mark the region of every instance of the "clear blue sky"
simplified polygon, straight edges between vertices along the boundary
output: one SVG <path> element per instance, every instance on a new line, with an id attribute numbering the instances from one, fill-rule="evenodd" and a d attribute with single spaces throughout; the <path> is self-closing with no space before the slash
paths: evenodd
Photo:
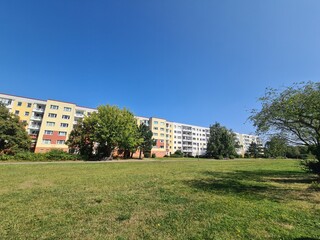
<path id="1" fill-rule="evenodd" d="M 75 1 L 55 0 L 49 1 L 1 0 L 0 5 L 0 92 L 43 99 L 54 99 L 72 102 L 82 106 L 95 107 L 101 104 L 110 104 L 128 108 L 137 115 L 162 117 L 172 121 L 208 126 L 216 121 L 238 132 L 251 133 L 255 130 L 249 122 L 245 123 L 251 109 L 258 107 L 257 99 L 263 95 L 266 87 L 278 88 L 295 82 L 320 80 L 320 0 L 253 0 L 249 1 L 207 0 L 151 0 Z"/>

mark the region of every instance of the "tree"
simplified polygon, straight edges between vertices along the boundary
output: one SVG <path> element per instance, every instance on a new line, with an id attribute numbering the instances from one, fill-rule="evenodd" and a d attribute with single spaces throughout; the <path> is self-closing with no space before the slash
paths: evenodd
<path id="1" fill-rule="evenodd" d="M 260 101 L 262 106 L 260 110 L 253 110 L 249 119 L 251 120 L 256 128 L 258 133 L 265 133 L 267 132 L 278 133 L 285 137 L 288 142 L 298 145 L 305 145 L 313 148 L 313 154 L 317 157 L 316 165 L 320 165 L 320 87 L 320 83 L 307 82 L 309 83 L 305 83 L 295 84 L 282 90 L 268 89 L 264 97 L 260 98 Z"/>
<path id="2" fill-rule="evenodd" d="M 94 148 L 95 144 L 94 139 L 94 134 L 96 122 L 91 118 L 87 117 L 86 117 L 82 120 L 78 121 L 78 122 L 74 127 L 70 134 L 67 144 L 69 148 L 72 153 L 79 153 L 79 154 L 87 159 L 92 159 L 94 156 Z"/>
<path id="3" fill-rule="evenodd" d="M 79 149 L 80 154 L 90 157 L 95 157 L 99 159 L 103 159 L 106 158 L 111 159 L 115 150 L 123 154 L 125 159 L 126 158 L 130 157 L 130 153 L 136 150 L 142 140 L 140 137 L 137 124 L 133 114 L 126 109 L 120 109 L 115 106 L 106 105 L 104 106 L 99 106 L 98 111 L 93 113 L 89 116 L 85 117 L 85 119 L 77 125 L 75 129 L 71 132 L 68 144 L 72 149 Z"/>
<path id="4" fill-rule="evenodd" d="M 256 143 L 257 142 L 251 142 L 247 151 L 248 155 L 251 157 L 257 158 L 263 155 L 263 150 L 261 145 Z"/>
<path id="5" fill-rule="evenodd" d="M 280 136 L 272 136 L 269 141 L 266 142 L 265 147 L 265 154 L 267 157 L 271 157 L 275 158 L 278 157 L 284 157 L 286 156 L 287 146 L 286 139 Z"/>
<path id="6" fill-rule="evenodd" d="M 207 146 L 207 155 L 208 157 L 219 158 L 227 158 L 232 157 L 236 155 L 236 148 L 238 148 L 238 144 L 235 139 L 235 135 L 234 133 L 218 123 L 213 124 L 215 125 L 210 126 L 210 134 Z"/>
<path id="7" fill-rule="evenodd" d="M 301 155 L 299 146 L 287 146 L 286 151 L 286 157 L 289 158 L 295 158 L 297 159 L 301 157 L 300 155 Z"/>
<path id="8" fill-rule="evenodd" d="M 2 104 L 0 102 L 0 154 L 14 154 L 20 151 L 30 150 L 31 145 L 31 141 L 27 133 L 25 128 L 26 124 L 20 121 L 18 116 L 11 114 L 7 108 Z"/>
<path id="9" fill-rule="evenodd" d="M 140 160 L 142 156 L 142 151 L 144 154 L 150 155 L 152 148 L 155 145 L 156 141 L 152 138 L 153 136 L 153 134 L 149 127 L 143 123 L 138 127 L 138 130 L 140 134 L 140 136 L 143 140 L 139 146 L 139 151 L 140 149 L 139 156 Z"/>

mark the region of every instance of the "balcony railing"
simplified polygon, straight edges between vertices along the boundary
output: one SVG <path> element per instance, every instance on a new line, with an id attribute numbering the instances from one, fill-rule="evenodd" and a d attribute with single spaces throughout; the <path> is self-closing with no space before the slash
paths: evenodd
<path id="1" fill-rule="evenodd" d="M 40 112 L 44 112 L 44 108 L 40 108 L 36 107 L 32 109 L 34 110 L 32 111 Z"/>
<path id="2" fill-rule="evenodd" d="M 27 128 L 34 129 L 40 129 L 40 125 L 31 125 Z"/>
<path id="3" fill-rule="evenodd" d="M 41 121 L 42 120 L 42 116 L 31 116 L 30 120 L 31 119 L 32 120 L 36 120 Z"/>

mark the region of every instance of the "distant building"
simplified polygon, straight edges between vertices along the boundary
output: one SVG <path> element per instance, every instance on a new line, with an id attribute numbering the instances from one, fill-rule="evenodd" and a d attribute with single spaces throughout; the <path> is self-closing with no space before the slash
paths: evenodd
<path id="1" fill-rule="evenodd" d="M 21 121 L 26 122 L 26 130 L 32 139 L 32 147 L 35 152 L 45 152 L 57 148 L 68 152 L 68 147 L 65 143 L 75 124 L 85 116 L 97 111 L 96 109 L 79 106 L 73 103 L 64 102 L 55 100 L 42 100 L 5 94 L 0 94 L 0 102 L 4 103 L 10 112 L 20 117 Z M 155 153 L 157 157 L 161 157 L 175 153 L 178 150 L 189 156 L 204 155 L 206 152 L 209 135 L 209 128 L 187 124 L 172 122 L 162 118 L 154 117 L 145 117 L 135 116 L 138 124 L 145 123 L 153 133 L 153 138 L 156 139 L 156 144 L 153 148 L 151 153 Z M 236 133 L 237 139 L 242 146 L 237 153 L 243 155 L 252 141 L 254 142 L 261 143 L 260 138 L 256 136 Z"/>

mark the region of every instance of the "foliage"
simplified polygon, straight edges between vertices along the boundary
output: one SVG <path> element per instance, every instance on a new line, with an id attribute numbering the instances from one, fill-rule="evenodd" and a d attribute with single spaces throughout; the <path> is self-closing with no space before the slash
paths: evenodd
<path id="1" fill-rule="evenodd" d="M 19 152 L 14 155 L 8 155 L 6 154 L 0 155 L 0 160 L 4 161 L 8 160 L 12 160 L 33 161 L 54 161 L 75 160 L 81 160 L 81 157 L 78 155 L 68 153 L 63 151 L 59 149 L 52 149 L 51 151 L 44 153 L 36 153 L 25 151 L 27 152 Z"/>
<path id="2" fill-rule="evenodd" d="M 180 158 L 184 156 L 183 152 L 181 150 L 177 150 L 176 152 L 175 150 L 175 153 L 170 155 L 170 157 L 175 158 Z"/>
<path id="3" fill-rule="evenodd" d="M 257 142 L 251 142 L 247 151 L 247 152 L 250 157 L 259 158 L 257 157 L 262 157 L 263 155 L 263 149 L 261 145 L 256 143 Z"/>
<path id="4" fill-rule="evenodd" d="M 87 159 L 93 159 L 94 147 L 94 132 L 96 124 L 97 123 L 93 120 L 95 119 L 85 117 L 84 120 L 80 120 L 74 127 L 70 134 L 67 144 L 69 148 L 71 153 L 78 153 L 82 156 Z"/>
<path id="5" fill-rule="evenodd" d="M 308 82 L 294 85 L 286 88 L 282 91 L 273 89 L 268 89 L 264 97 L 260 98 L 262 106 L 261 110 L 253 110 L 250 119 L 257 128 L 257 131 L 261 133 L 271 132 L 275 133 L 279 133 L 283 136 L 285 136 L 288 142 L 300 145 L 302 144 L 313 147 L 313 153 L 316 157 L 318 161 L 315 162 L 316 165 L 320 165 L 320 83 Z"/>
<path id="6" fill-rule="evenodd" d="M 320 172 L 320 168 L 319 161 L 314 159 L 305 159 L 307 160 L 302 160 L 301 163 L 303 168 L 307 171 L 314 174 L 319 174 Z"/>
<path id="7" fill-rule="evenodd" d="M 286 139 L 280 136 L 272 136 L 269 141 L 266 142 L 265 147 L 265 156 L 268 157 L 276 158 L 277 157 L 285 157 L 286 155 L 287 146 Z"/>
<path id="8" fill-rule="evenodd" d="M 31 145 L 31 141 L 27 133 L 25 128 L 26 124 L 19 120 L 19 117 L 13 114 L 9 113 L 9 111 L 4 105 L 0 103 L 0 154 L 14 154 L 20 151 L 28 150 Z"/>
<path id="9" fill-rule="evenodd" d="M 143 123 L 142 122 L 138 128 L 138 130 L 140 137 L 142 140 L 138 147 L 139 147 L 140 152 L 139 155 L 140 160 L 143 152 L 145 157 L 147 152 L 148 154 L 149 152 L 149 157 L 153 146 L 156 144 L 156 140 L 153 139 L 153 134 L 149 127 Z"/>
<path id="10" fill-rule="evenodd" d="M 286 157 L 288 158 L 292 158 L 297 159 L 301 158 L 300 149 L 300 147 L 298 146 L 287 146 L 286 149 Z"/>
<path id="11" fill-rule="evenodd" d="M 74 151 L 79 151 L 80 154 L 88 158 L 99 158 L 97 159 L 111 158 L 115 151 L 118 151 L 123 154 L 124 158 L 130 157 L 130 153 L 135 152 L 137 148 L 143 140 L 140 136 L 134 115 L 126 109 L 120 109 L 115 106 L 106 105 L 104 106 L 99 106 L 97 111 L 88 116 L 71 132 L 68 144 Z"/>
<path id="12" fill-rule="evenodd" d="M 154 158 L 156 158 L 156 154 L 154 153 L 152 153 L 151 157 Z"/>
<path id="13" fill-rule="evenodd" d="M 238 146 L 238 144 L 235 139 L 235 134 L 231 131 L 233 130 L 228 130 L 226 127 L 222 126 L 218 123 L 213 124 L 215 125 L 210 126 L 210 134 L 207 146 L 207 156 L 219 159 L 228 158 L 231 156 L 235 156 L 236 154 L 236 149 Z"/>

